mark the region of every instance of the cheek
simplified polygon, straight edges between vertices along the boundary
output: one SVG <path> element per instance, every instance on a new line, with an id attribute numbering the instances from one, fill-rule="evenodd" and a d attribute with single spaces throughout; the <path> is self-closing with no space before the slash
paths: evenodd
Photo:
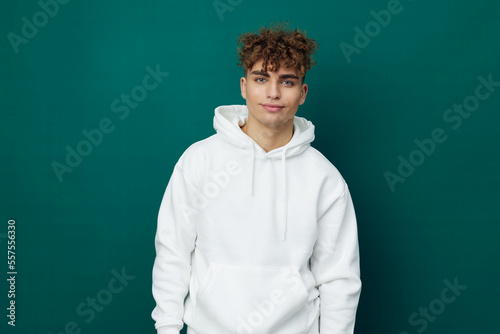
<path id="1" fill-rule="evenodd" d="M 258 90 L 254 89 L 256 88 L 249 87 L 246 92 L 247 96 L 247 98 L 252 99 L 250 100 L 255 100 L 258 96 Z"/>
<path id="2" fill-rule="evenodd" d="M 290 94 L 288 96 L 290 101 L 293 101 L 294 104 L 298 104 L 300 102 L 301 98 L 301 91 L 299 90 L 297 91 L 290 92 Z"/>

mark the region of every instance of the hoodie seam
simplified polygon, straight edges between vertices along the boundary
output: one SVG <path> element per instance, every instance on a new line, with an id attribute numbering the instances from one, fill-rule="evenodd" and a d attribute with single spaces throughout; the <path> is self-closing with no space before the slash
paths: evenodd
<path id="1" fill-rule="evenodd" d="M 336 204 L 339 200 L 340 199 L 345 196 L 348 189 L 346 184 L 344 180 L 343 182 L 343 189 L 342 193 L 337 196 L 325 210 L 319 217 L 318 215 L 317 221 L 320 221 L 323 217 L 329 210 L 332 206 L 336 205 Z"/>

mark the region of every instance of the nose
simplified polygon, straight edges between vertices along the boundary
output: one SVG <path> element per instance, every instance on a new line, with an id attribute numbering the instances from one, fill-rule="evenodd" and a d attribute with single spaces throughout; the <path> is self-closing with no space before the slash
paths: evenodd
<path id="1" fill-rule="evenodd" d="M 277 82 L 270 82 L 268 86 L 267 84 L 267 96 L 269 99 L 273 99 L 273 100 L 281 98 L 280 97 L 280 90 L 279 83 Z"/>

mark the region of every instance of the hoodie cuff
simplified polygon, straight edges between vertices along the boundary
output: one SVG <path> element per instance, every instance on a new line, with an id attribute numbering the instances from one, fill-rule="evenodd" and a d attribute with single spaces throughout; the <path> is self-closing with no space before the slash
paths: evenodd
<path id="1" fill-rule="evenodd" d="M 180 333 L 178 328 L 175 326 L 163 326 L 158 328 L 157 329 L 157 334 L 178 334 Z"/>

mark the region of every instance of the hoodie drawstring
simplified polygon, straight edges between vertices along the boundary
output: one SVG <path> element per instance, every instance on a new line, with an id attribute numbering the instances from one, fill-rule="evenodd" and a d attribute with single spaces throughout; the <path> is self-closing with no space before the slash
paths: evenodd
<path id="1" fill-rule="evenodd" d="M 279 238 L 285 240 L 287 231 L 288 205 L 287 200 L 286 155 L 288 151 L 288 158 L 299 155 L 310 147 L 310 143 L 314 140 L 314 125 L 309 121 L 302 117 L 294 116 L 294 130 L 291 141 L 279 150 L 277 149 L 267 154 L 263 154 L 256 157 L 256 151 L 260 148 L 240 129 L 248 120 L 249 111 L 247 105 L 229 105 L 225 106 L 220 106 L 215 109 L 214 123 L 214 128 L 221 137 L 230 144 L 236 146 L 243 151 L 242 154 L 251 153 L 251 157 L 252 161 L 245 159 L 245 166 L 251 162 L 248 191 L 252 198 L 254 194 L 254 183 L 255 177 L 256 159 L 277 159 L 281 158 L 281 180 L 281 185 L 275 184 L 281 187 L 280 191 L 283 198 L 277 202 L 284 207 L 280 210 L 277 206 L 277 223 L 279 232 Z"/>
<path id="2" fill-rule="evenodd" d="M 282 207 L 282 214 L 280 218 L 278 223 L 281 239 L 283 242 L 286 238 L 287 222 L 288 209 L 287 194 L 286 165 L 286 153 L 288 148 L 284 148 L 282 152 L 281 159 L 281 185 Z M 255 161 L 255 146 L 251 145 L 252 149 L 251 156 L 250 170 L 249 185 L 250 196 L 253 196 L 254 179 Z"/>
<path id="3" fill-rule="evenodd" d="M 287 148 L 284 148 L 282 154 L 281 160 L 282 164 L 282 182 L 283 210 L 283 214 L 281 224 L 281 231 L 282 235 L 281 236 L 283 241 L 285 240 L 285 236 L 287 227 L 287 194 L 286 173 L 286 154 Z"/>

